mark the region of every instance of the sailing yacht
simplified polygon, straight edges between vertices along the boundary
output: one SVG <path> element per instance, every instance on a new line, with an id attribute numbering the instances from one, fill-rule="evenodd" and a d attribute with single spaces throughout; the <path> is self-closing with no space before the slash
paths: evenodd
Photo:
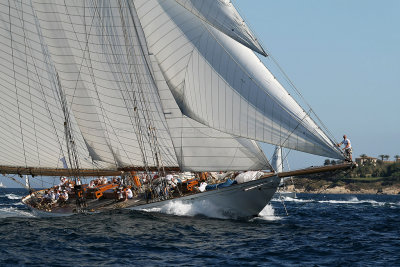
<path id="1" fill-rule="evenodd" d="M 140 209 L 163 205 L 177 200 L 190 203 L 206 201 L 226 212 L 242 218 L 257 215 L 273 196 L 282 177 L 290 174 L 278 173 L 271 166 L 258 143 L 263 142 L 330 158 L 343 159 L 343 154 L 335 145 L 334 139 L 311 117 L 312 111 L 305 111 L 258 58 L 269 56 L 231 2 L 226 0 L 158 0 L 62 1 L 22 0 L 2 3 L 0 17 L 1 21 L 0 64 L 1 139 L 0 172 L 6 174 L 31 175 L 33 180 L 43 176 L 66 176 L 77 185 L 77 181 L 86 177 L 117 176 L 124 180 L 135 179 L 136 173 L 143 177 L 149 177 L 155 172 L 162 177 L 189 171 L 198 178 L 206 172 L 256 171 L 269 170 L 255 179 L 227 187 L 204 191 L 158 196 L 152 194 L 158 185 L 151 179 L 136 185 L 137 197 L 121 205 L 108 200 L 104 197 L 107 190 L 117 190 L 114 184 L 104 191 L 99 188 L 90 193 L 83 184 L 75 187 L 66 206 L 45 208 L 35 204 L 45 193 L 40 191 L 25 197 L 22 202 L 38 212 L 48 214 L 70 214 L 82 211 L 100 211 L 116 208 Z M 333 166 L 302 170 L 298 173 L 329 171 Z M 168 184 L 162 180 L 162 191 L 166 193 Z M 334 168 L 349 168 L 352 164 L 342 164 Z M 66 166 L 60 159 L 65 158 Z"/>
<path id="2" fill-rule="evenodd" d="M 0 184 L 0 188 L 6 188 L 6 187 L 1 181 Z"/>

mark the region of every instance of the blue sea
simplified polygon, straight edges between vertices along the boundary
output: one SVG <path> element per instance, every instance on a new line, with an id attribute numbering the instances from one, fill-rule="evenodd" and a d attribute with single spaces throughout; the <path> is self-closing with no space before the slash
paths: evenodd
<path id="1" fill-rule="evenodd" d="M 178 203 L 156 211 L 134 211 L 118 210 L 102 214 L 80 215 L 58 218 L 37 218 L 19 201 L 27 192 L 22 189 L 0 189 L 0 266 L 30 265 L 63 266 L 133 265 L 152 266 L 218 266 L 237 265 L 278 266 L 400 266 L 400 195 L 393 196 L 381 195 L 347 195 L 299 194 L 297 198 L 274 199 L 256 218 L 249 220 L 231 220 L 212 210 Z"/>

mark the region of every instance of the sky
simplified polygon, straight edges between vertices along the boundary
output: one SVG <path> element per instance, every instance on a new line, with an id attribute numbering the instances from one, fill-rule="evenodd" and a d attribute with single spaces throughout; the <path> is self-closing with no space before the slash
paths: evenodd
<path id="1" fill-rule="evenodd" d="M 264 47 L 277 61 L 319 117 L 339 142 L 346 133 L 352 143 L 354 157 L 364 154 L 375 157 L 381 154 L 389 154 L 392 160 L 394 155 L 400 155 L 400 50 L 400 0 L 394 0 L 324 0 L 235 0 L 233 2 Z M 286 154 L 290 169 L 321 165 L 326 158 L 293 151 Z M 269 145 L 262 145 L 267 157 L 271 158 L 274 148 Z M 0 177 L 0 181 L 9 186 L 20 186 L 6 179 Z M 273 66 L 269 58 L 259 57 L 268 67 Z M 273 74 L 280 78 L 279 73 L 271 67 Z"/>
<path id="2" fill-rule="evenodd" d="M 400 1 L 396 0 L 375 1 L 369 0 L 281 0 L 277 1 L 267 0 L 237 0 L 232 1 L 262 44 L 283 69 L 319 117 L 339 142 L 346 133 L 353 145 L 353 158 L 363 154 L 375 157 L 381 154 L 388 154 L 392 161 L 395 154 L 400 156 Z M 291 151 L 287 158 L 291 169 L 323 164 L 324 158 Z M 272 153 L 270 146 L 262 145 L 269 159 Z M 267 66 L 271 65 L 271 59 L 261 58 Z M 276 71 L 270 70 L 276 75 Z"/>

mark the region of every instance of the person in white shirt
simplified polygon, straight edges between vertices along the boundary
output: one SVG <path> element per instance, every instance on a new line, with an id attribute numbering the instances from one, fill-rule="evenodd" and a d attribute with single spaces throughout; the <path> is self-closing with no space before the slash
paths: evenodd
<path id="1" fill-rule="evenodd" d="M 352 148 L 350 140 L 348 139 L 346 135 L 343 135 L 343 141 L 336 146 L 340 147 L 343 143 L 344 147 L 343 150 L 347 158 L 347 160 L 352 161 Z"/>
<path id="2" fill-rule="evenodd" d="M 133 193 L 131 189 L 130 188 L 126 188 L 125 193 L 125 200 L 130 199 L 134 198 L 133 197 Z"/>

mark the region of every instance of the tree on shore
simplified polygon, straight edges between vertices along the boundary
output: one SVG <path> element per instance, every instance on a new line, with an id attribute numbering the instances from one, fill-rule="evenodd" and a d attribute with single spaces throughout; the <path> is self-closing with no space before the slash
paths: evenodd
<path id="1" fill-rule="evenodd" d="M 395 155 L 394 157 L 396 161 L 399 161 L 400 157 L 400 155 Z"/>
<path id="2" fill-rule="evenodd" d="M 384 155 L 384 158 L 387 160 L 385 161 L 389 160 L 390 156 L 388 155 Z"/>
<path id="3" fill-rule="evenodd" d="M 365 154 L 361 154 L 360 157 L 360 158 L 364 158 L 362 159 L 369 157 Z"/>
<path id="4" fill-rule="evenodd" d="M 380 160 L 383 161 L 385 157 L 386 156 L 382 154 L 377 156 L 382 159 Z"/>

